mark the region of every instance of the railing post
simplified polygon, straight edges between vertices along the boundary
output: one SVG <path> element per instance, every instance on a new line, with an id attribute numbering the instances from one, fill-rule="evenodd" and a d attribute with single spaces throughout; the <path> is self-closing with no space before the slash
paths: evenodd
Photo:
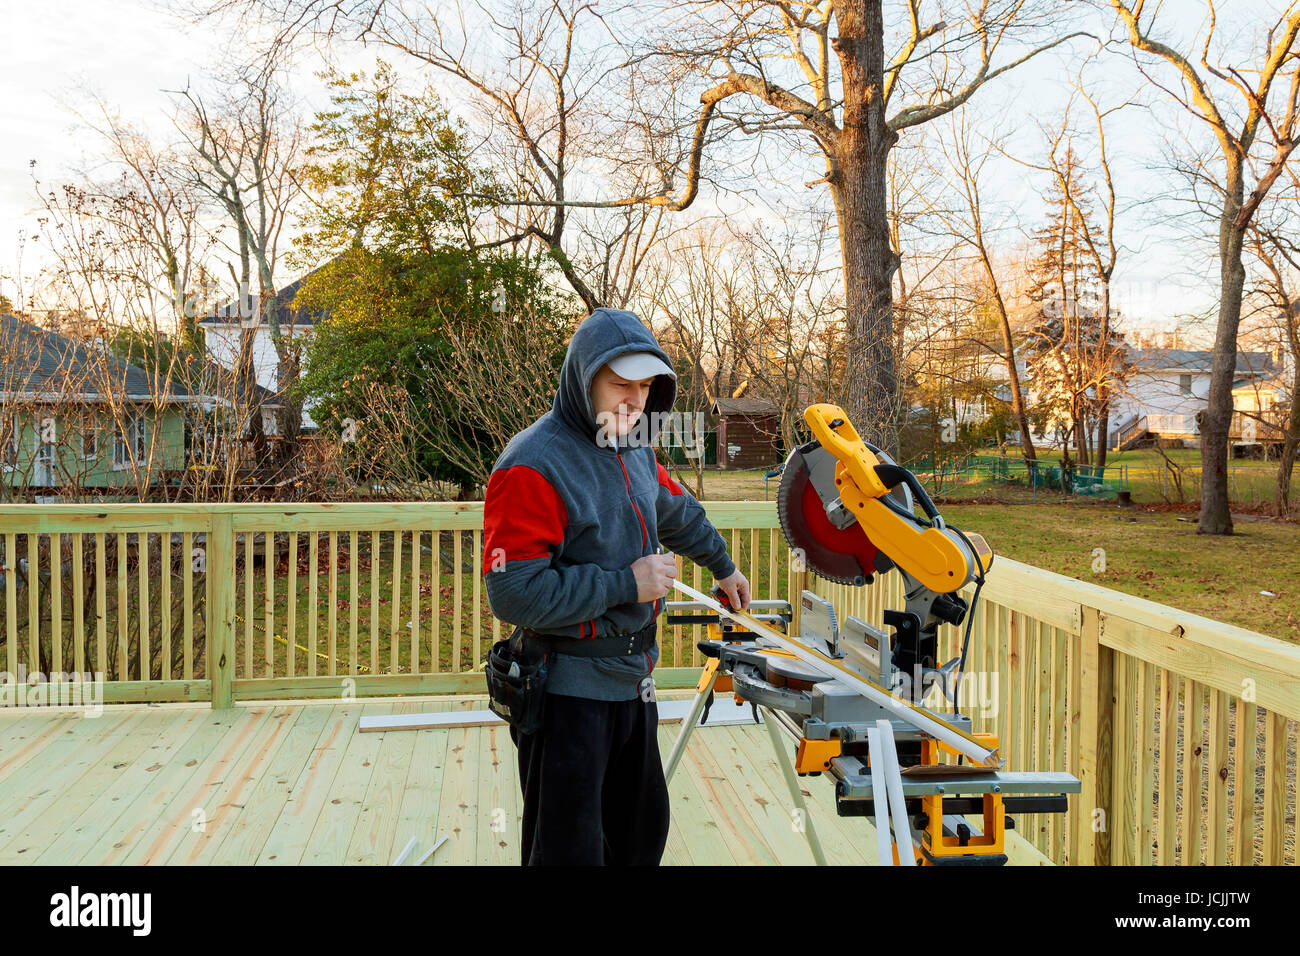
<path id="1" fill-rule="evenodd" d="M 234 541 L 232 515 L 227 511 L 213 512 L 207 543 L 207 564 L 209 604 L 206 623 L 207 639 L 207 665 L 213 709 L 229 709 L 233 707 L 233 691 L 232 678 L 235 655 L 234 626 L 235 595 L 234 590 Z"/>
<path id="2" fill-rule="evenodd" d="M 1081 792 L 1078 806 L 1081 815 L 1079 830 L 1079 865 L 1110 865 L 1110 828 L 1112 821 L 1112 772 L 1114 713 L 1113 650 L 1100 644 L 1101 625 L 1099 609 L 1083 605 L 1082 610 L 1082 630 L 1080 638 L 1080 693 L 1082 704 L 1080 719 L 1079 757 Z"/>

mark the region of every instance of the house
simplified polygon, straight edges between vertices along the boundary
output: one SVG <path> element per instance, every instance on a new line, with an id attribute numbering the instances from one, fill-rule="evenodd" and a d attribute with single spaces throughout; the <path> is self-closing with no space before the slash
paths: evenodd
<path id="1" fill-rule="evenodd" d="M 784 458 L 781 445 L 781 420 L 779 408 L 772 402 L 758 398 L 717 398 L 711 407 L 711 414 L 716 417 L 717 461 L 720 468 L 749 468 L 770 467 L 782 462 Z"/>
<path id="2" fill-rule="evenodd" d="M 185 409 L 198 400 L 176 381 L 151 381 L 148 373 L 111 355 L 5 313 L 0 316 L 0 488 L 10 490 L 134 488 L 154 482 L 162 472 L 185 467 Z"/>
<path id="3" fill-rule="evenodd" d="M 1200 433 L 1196 415 L 1207 406 L 1213 362 L 1213 352 L 1170 348 L 1131 349 L 1127 357 L 1133 368 L 1124 389 L 1116 392 L 1111 408 L 1110 448 L 1126 448 L 1156 438 L 1196 440 Z M 1236 409 L 1268 410 L 1285 402 L 1285 387 L 1280 380 L 1282 361 L 1280 354 L 1263 351 L 1237 352 L 1233 392 Z"/>
<path id="4" fill-rule="evenodd" d="M 243 333 L 248 328 L 254 328 L 252 347 L 252 363 L 257 383 L 272 394 L 279 394 L 279 362 L 267 320 L 261 315 L 257 295 L 252 295 L 243 304 L 231 303 L 216 310 L 215 314 L 199 319 L 198 326 L 203 330 L 206 358 L 227 369 L 237 367 Z M 293 301 L 309 273 L 276 292 L 276 308 L 283 335 L 303 340 L 304 347 L 314 332 L 317 324 L 327 318 L 323 313 L 294 306 Z M 302 428 L 313 431 L 318 426 L 310 414 L 310 407 L 303 407 Z M 273 434 L 273 428 L 267 428 L 267 434 Z"/>

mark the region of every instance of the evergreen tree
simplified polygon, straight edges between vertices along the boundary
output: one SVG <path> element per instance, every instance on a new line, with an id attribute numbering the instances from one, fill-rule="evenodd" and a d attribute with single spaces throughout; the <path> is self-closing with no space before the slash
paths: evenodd
<path id="1" fill-rule="evenodd" d="M 478 244 L 479 218 L 488 215 L 498 190 L 490 171 L 474 164 L 466 130 L 451 118 L 432 88 L 413 96 L 402 91 L 391 68 L 382 63 L 374 76 L 328 74 L 334 107 L 317 117 L 311 166 L 302 173 L 317 203 L 296 253 L 301 262 L 329 261 L 306 278 L 294 305 L 325 312 L 308 352 L 301 390 L 318 401 L 319 420 L 344 434 L 348 418 L 357 424 L 358 437 L 385 436 L 383 449 L 362 445 L 356 456 L 366 477 L 450 481 L 467 497 L 482 483 L 506 436 L 548 408 L 574 310 L 547 282 L 546 262 L 499 245 Z M 493 402 L 493 387 L 513 389 Z M 520 383 L 520 365 L 531 378 Z"/>
<path id="2" fill-rule="evenodd" d="M 1093 259 L 1087 252 L 1085 234 L 1092 226 L 1090 188 L 1083 180 L 1083 171 L 1072 147 L 1068 147 L 1061 165 L 1061 180 L 1055 180 L 1043 198 L 1048 208 L 1047 224 L 1032 234 L 1037 253 L 1029 264 L 1028 298 L 1037 306 L 1024 350 L 1034 379 L 1039 415 L 1060 423 L 1067 438 L 1065 452 L 1068 463 L 1071 442 L 1081 464 L 1090 462 L 1089 424 L 1096 416 L 1096 386 L 1105 373 L 1110 354 L 1123 339 L 1111 330 L 1108 343 L 1103 343 L 1103 324 L 1097 307 L 1100 278 Z"/>

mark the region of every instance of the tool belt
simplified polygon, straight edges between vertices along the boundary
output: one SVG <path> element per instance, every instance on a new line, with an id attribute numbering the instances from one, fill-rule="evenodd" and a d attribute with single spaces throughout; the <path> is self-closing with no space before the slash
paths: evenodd
<path id="1" fill-rule="evenodd" d="M 604 657 L 625 655 L 646 652 L 654 644 L 657 632 L 657 617 L 639 631 L 598 638 L 576 638 L 547 634 L 525 629 L 525 638 L 536 642 L 551 652 L 583 657 Z"/>
<path id="2" fill-rule="evenodd" d="M 523 639 L 528 629 L 516 627 L 510 637 L 497 641 L 491 649 L 485 671 L 489 700 L 489 709 L 504 720 L 519 733 L 531 734 L 540 729 L 545 699 L 545 687 L 553 654 L 547 650 Z"/>
<path id="3" fill-rule="evenodd" d="M 491 649 L 485 672 L 489 698 L 489 709 L 503 719 L 520 733 L 531 734 L 540 729 L 549 670 L 557 653 L 591 657 L 615 656 L 645 652 L 653 645 L 657 632 L 657 619 L 638 632 L 600 638 L 585 639 L 543 634 L 521 626 L 516 627 L 510 637 L 496 642 Z"/>

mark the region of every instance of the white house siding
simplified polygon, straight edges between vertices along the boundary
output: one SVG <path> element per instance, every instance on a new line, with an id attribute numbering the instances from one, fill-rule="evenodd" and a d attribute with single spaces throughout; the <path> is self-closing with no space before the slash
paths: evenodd
<path id="1" fill-rule="evenodd" d="M 237 361 L 242 330 L 238 325 L 211 324 L 205 323 L 201 326 L 204 330 L 206 350 L 209 358 L 228 369 L 233 369 Z M 253 342 L 253 364 L 258 384 L 274 392 L 278 392 L 278 358 L 268 328 L 264 325 L 257 328 Z M 304 407 L 302 417 L 302 427 L 314 429 L 318 426 L 309 413 L 310 405 Z M 293 327 L 292 335 L 308 338 L 313 330 L 311 326 Z"/>
<path id="2" fill-rule="evenodd" d="M 1159 416 L 1162 421 L 1175 422 L 1181 419 L 1193 420 L 1196 413 L 1207 406 L 1211 375 L 1207 372 L 1173 370 L 1140 370 L 1132 374 L 1123 391 L 1117 394 L 1112 404 L 1111 421 L 1112 427 L 1126 423 L 1136 415 Z M 1190 392 L 1183 392 L 1181 385 L 1182 375 L 1190 376 Z"/>

